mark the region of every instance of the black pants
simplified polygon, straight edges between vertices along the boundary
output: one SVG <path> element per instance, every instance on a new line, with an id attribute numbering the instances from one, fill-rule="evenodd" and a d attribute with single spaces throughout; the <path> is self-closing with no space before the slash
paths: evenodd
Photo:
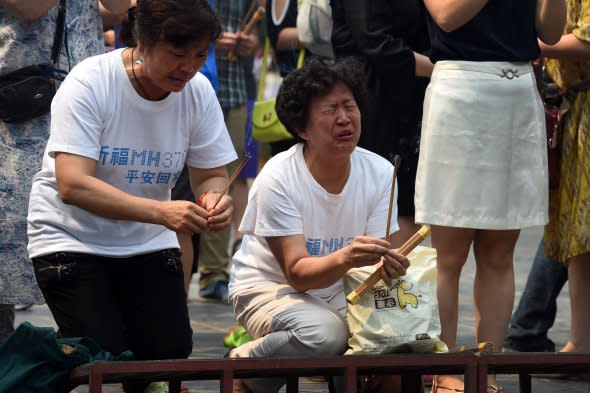
<path id="1" fill-rule="evenodd" d="M 114 258 L 76 253 L 60 252 L 32 259 L 37 281 L 59 328 L 59 334 L 64 337 L 90 337 L 106 350 L 114 354 L 129 350 L 133 351 L 137 360 L 187 358 L 192 351 L 192 331 L 190 325 L 183 282 L 183 273 L 179 250 L 169 249 L 162 251 L 125 258 Z M 126 392 L 142 392 L 147 385 L 125 385 Z"/>

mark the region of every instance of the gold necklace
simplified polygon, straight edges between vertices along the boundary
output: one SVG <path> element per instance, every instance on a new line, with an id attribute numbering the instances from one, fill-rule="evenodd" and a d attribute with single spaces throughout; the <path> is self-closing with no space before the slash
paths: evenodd
<path id="1" fill-rule="evenodd" d="M 137 77 L 136 74 L 134 67 L 134 63 L 135 63 L 134 59 L 134 55 L 136 48 L 137 47 L 133 47 L 132 49 L 131 56 L 131 64 L 132 74 L 134 79 L 138 85 L 144 98 L 148 100 L 150 100 L 149 96 L 147 93 L 145 89 Z"/>

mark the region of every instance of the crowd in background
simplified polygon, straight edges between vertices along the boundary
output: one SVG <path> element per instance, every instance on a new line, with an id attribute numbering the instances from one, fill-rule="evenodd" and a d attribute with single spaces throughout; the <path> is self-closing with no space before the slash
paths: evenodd
<path id="1" fill-rule="evenodd" d="M 263 357 L 344 352 L 346 331 L 338 283 L 348 268 L 383 262 L 387 280 L 404 274 L 408 261 L 395 252 L 423 223 L 432 226 L 432 245 L 438 252 L 438 296 L 443 340 L 451 350 L 456 341 L 459 280 L 471 246 L 477 263 L 474 291 L 476 341 L 490 341 L 496 350 L 556 351 L 547 333 L 555 317 L 555 299 L 568 278 L 571 298 L 571 334 L 563 352 L 590 352 L 590 286 L 590 93 L 590 0 L 459 0 L 452 6 L 441 0 L 366 1 L 330 0 L 329 51 L 301 42 L 297 0 L 105 0 L 0 0 L 0 75 L 49 60 L 61 6 L 65 11 L 65 32 L 55 67 L 70 72 L 55 94 L 52 112 L 21 123 L 0 122 L 0 344 L 13 330 L 15 308 L 47 302 L 64 336 L 91 336 L 116 354 L 131 346 L 141 359 L 187 357 L 191 350 L 186 300 L 193 273 L 198 273 L 199 297 L 233 305 L 237 318 L 255 339 L 229 355 Z M 370 225 L 381 218 L 384 206 L 358 195 L 369 211 L 345 230 L 327 228 L 318 220 L 333 211 L 322 200 L 342 196 L 342 208 L 349 211 L 347 181 L 363 175 L 351 170 L 351 162 L 373 172 L 389 169 L 397 158 L 396 220 L 392 237 L 381 240 L 383 231 Z M 284 80 L 277 98 L 277 113 L 293 137 L 267 144 L 256 142 L 249 127 L 264 45 L 271 46 L 270 69 Z M 549 190 L 544 108 L 531 62 L 538 59 L 570 105 L 563 124 L 558 186 Z M 514 296 L 513 252 L 521 229 L 545 224 L 545 232 L 516 312 L 512 315 Z M 167 346 L 147 349 L 155 337 L 141 336 L 132 342 L 117 330 L 140 330 L 139 317 L 126 311 L 149 299 L 149 309 L 177 315 L 174 325 L 154 328 L 153 336 L 176 336 Z M 113 299 L 96 299 L 90 292 L 105 285 L 132 300 L 123 308 Z M 340 248 L 315 252 L 310 238 L 349 238 Z M 434 390 L 462 389 L 462 381 L 451 375 L 435 380 Z M 274 393 L 284 381 L 268 386 L 254 381 L 241 389 Z M 221 192 L 244 157 L 252 157 L 225 195 Z M 263 20 L 250 32 L 244 28 L 259 6 L 265 11 Z M 64 297 L 59 282 L 65 278 L 81 284 Z M 125 269 L 102 268 L 118 258 L 129 262 Z M 335 130 L 350 130 L 350 136 L 320 137 Z M 338 332 L 322 350 L 325 329 Z M 140 270 L 144 287 L 128 285 Z M 85 302 L 96 302 L 106 314 L 85 308 Z M 142 163 L 138 173 L 126 167 L 133 159 Z M 157 283 L 165 283 L 161 293 L 146 295 Z M 126 385 L 126 391 L 142 392 L 146 385 Z M 502 391 L 491 374 L 489 391 Z M 318 208 L 311 212 L 302 201 L 306 198 Z M 372 186 L 382 194 L 388 188 L 386 183 Z M 325 195 L 306 192 L 320 186 Z M 313 108 L 333 105 L 321 114 Z M 159 269 L 137 267 L 162 263 Z M 101 324 L 105 314 L 115 323 Z M 300 301 L 307 307 L 290 309 Z M 297 298 L 308 291 L 317 295 Z"/>

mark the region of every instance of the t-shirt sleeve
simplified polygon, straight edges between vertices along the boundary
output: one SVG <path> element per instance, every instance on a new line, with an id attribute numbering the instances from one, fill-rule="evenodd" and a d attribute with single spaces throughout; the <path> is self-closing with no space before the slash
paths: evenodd
<path id="1" fill-rule="evenodd" d="M 100 152 L 100 137 L 104 127 L 104 121 L 96 94 L 98 90 L 91 88 L 91 83 L 79 73 L 68 75 L 58 90 L 52 102 L 51 109 L 51 116 L 50 137 L 48 141 L 47 152 L 53 158 L 56 152 L 62 152 L 74 154 L 98 160 Z"/>
<path id="2" fill-rule="evenodd" d="M 377 197 L 373 204 L 374 208 L 370 210 L 367 224 L 366 235 L 369 236 L 381 238 L 385 237 L 387 218 L 389 210 L 389 203 L 391 190 L 391 186 L 393 173 L 391 172 L 385 176 L 379 176 L 383 181 L 379 183 L 381 192 L 374 193 Z M 397 204 L 398 190 L 396 183 L 390 226 L 390 235 L 400 229 L 399 228 L 397 220 L 398 213 Z"/>
<path id="3" fill-rule="evenodd" d="M 196 97 L 194 104 L 200 107 L 195 112 L 194 126 L 190 131 L 188 155 L 187 156 L 187 164 L 192 167 L 206 169 L 213 168 L 225 165 L 237 159 L 238 158 L 225 124 L 223 113 L 211 84 L 201 75 L 197 75 L 198 79 L 195 84 L 192 97 Z"/>
<path id="4" fill-rule="evenodd" d="M 280 180 L 280 177 L 272 176 L 262 172 L 256 179 L 251 189 L 247 208 L 240 226 L 240 231 L 246 234 L 255 235 L 264 237 L 285 236 L 303 234 L 303 218 L 301 212 L 296 206 L 292 193 L 288 191 L 288 187 Z"/>

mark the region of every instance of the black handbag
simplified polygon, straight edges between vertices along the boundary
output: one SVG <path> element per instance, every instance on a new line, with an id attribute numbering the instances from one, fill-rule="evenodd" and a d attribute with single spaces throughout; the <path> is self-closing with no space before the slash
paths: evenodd
<path id="1" fill-rule="evenodd" d="M 0 76 L 0 121 L 7 123 L 20 123 L 48 113 L 56 90 L 55 80 L 62 80 L 65 72 L 55 68 L 59 54 L 64 31 L 65 17 L 65 0 L 60 0 L 55 33 L 50 62 L 52 63 L 31 65 Z"/>

